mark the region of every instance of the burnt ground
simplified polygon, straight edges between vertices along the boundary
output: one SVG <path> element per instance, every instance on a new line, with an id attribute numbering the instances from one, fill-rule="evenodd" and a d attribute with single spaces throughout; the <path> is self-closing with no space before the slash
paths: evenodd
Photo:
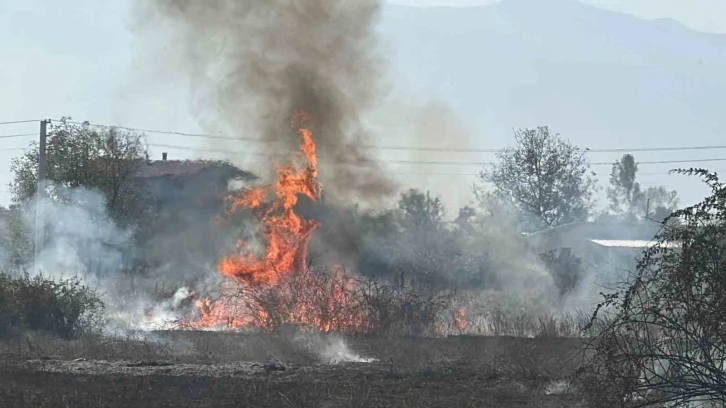
<path id="1" fill-rule="evenodd" d="M 415 338 L 282 334 L 243 334 L 200 332 L 158 332 L 141 339 L 89 340 L 73 342 L 36 338 L 0 343 L 0 407 L 11 407 L 312 407 L 569 407 L 584 406 L 577 390 L 552 390 L 553 381 L 574 371 L 581 361 L 582 340 L 557 338 L 457 337 L 430 339 Z M 376 361 L 359 362 L 364 358 Z"/>

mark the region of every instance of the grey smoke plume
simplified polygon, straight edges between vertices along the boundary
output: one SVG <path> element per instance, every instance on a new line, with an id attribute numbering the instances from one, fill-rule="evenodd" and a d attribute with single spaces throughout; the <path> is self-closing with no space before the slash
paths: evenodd
<path id="1" fill-rule="evenodd" d="M 163 328 L 182 314 L 179 309 L 183 302 L 192 296 L 188 288 L 179 288 L 171 299 L 164 301 L 152 298 L 154 284 L 139 277 L 135 288 L 129 287 L 132 279 L 128 273 L 132 261 L 131 256 L 134 249 L 133 230 L 118 227 L 107 211 L 106 197 L 100 192 L 82 187 L 70 188 L 55 186 L 55 198 L 43 200 L 44 244 L 36 259 L 23 267 L 33 274 L 39 273 L 45 277 L 58 281 L 70 278 L 78 278 L 83 284 L 97 293 L 105 305 L 105 331 L 109 334 L 126 333 L 133 330 Z M 30 232 L 35 226 L 35 216 L 38 203 L 37 198 L 21 211 L 23 228 Z M 199 275 L 217 277 L 204 269 Z"/>
<path id="2" fill-rule="evenodd" d="M 158 64 L 175 64 L 166 71 L 184 71 L 191 85 L 195 108 L 203 121 L 216 125 L 224 124 L 243 140 L 248 138 L 261 139 L 268 152 L 282 155 L 285 162 L 289 152 L 298 150 L 302 138 L 290 128 L 290 118 L 298 109 L 312 112 L 316 118 L 313 128 L 321 162 L 321 181 L 332 198 L 347 200 L 376 200 L 395 192 L 395 184 L 379 170 L 380 163 L 372 161 L 365 147 L 367 136 L 361 118 L 380 98 L 380 80 L 384 69 L 372 29 L 379 15 L 379 2 L 375 0 L 138 0 L 136 10 L 139 31 L 147 30 L 153 35 L 160 34 L 159 26 L 169 27 L 172 35 Z"/>
<path id="3" fill-rule="evenodd" d="M 132 231 L 118 228 L 107 213 L 105 197 L 99 192 L 80 187 L 71 189 L 59 187 L 57 191 L 62 200 L 44 200 L 45 243 L 43 248 L 35 262 L 36 269 L 46 276 L 57 278 L 77 276 L 82 278 L 86 283 L 92 286 L 98 285 L 103 280 L 117 274 L 126 267 L 124 263 L 132 237 Z M 27 211 L 24 215 L 26 225 L 29 229 L 35 222 L 35 211 Z M 32 208 L 39 204 L 34 199 Z"/>

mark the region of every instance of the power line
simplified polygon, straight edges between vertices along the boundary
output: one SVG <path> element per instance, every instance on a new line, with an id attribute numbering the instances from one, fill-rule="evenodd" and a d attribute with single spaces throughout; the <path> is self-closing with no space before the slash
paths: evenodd
<path id="1" fill-rule="evenodd" d="M 257 142 L 270 142 L 270 139 L 260 138 L 251 138 L 195 133 L 155 130 L 120 126 L 91 124 L 91 126 L 109 128 L 113 128 L 145 133 L 172 135 L 188 137 L 228 140 L 248 141 Z M 423 147 L 396 146 L 384 145 L 361 145 L 360 147 L 368 149 L 393 150 L 400 151 L 418 151 L 464 153 L 496 153 L 505 151 L 507 149 L 476 148 Z M 597 149 L 585 148 L 585 152 L 590 153 L 644 152 L 673 151 L 703 150 L 726 149 L 726 145 L 715 145 L 711 146 L 692 146 L 670 147 L 625 148 L 603 148 Z M 85 122 L 68 121 L 68 123 L 81 125 Z"/>
<path id="2" fill-rule="evenodd" d="M 25 133 L 27 134 L 22 134 L 4 135 L 0 136 L 0 139 L 11 138 L 26 137 L 31 136 L 35 136 L 38 134 L 34 133 Z"/>
<path id="3" fill-rule="evenodd" d="M 251 152 L 239 151 L 224 149 L 193 148 L 193 147 L 162 144 L 151 144 L 148 146 L 185 150 L 226 153 L 234 153 L 258 156 L 265 156 L 269 157 L 276 156 L 283 156 L 290 153 L 273 153 Z M 420 164 L 443 165 L 490 165 L 494 163 L 490 162 L 463 162 L 441 161 L 396 160 L 379 160 L 371 159 L 365 161 L 383 162 L 401 164 Z M 639 165 L 646 164 L 665 164 L 688 163 L 722 161 L 726 161 L 726 158 L 711 158 L 707 159 L 668 160 L 658 161 L 642 161 L 635 163 Z M 609 166 L 613 164 L 612 162 L 595 162 L 590 164 L 594 166 L 598 166 L 605 165 Z"/>
<path id="4" fill-rule="evenodd" d="M 10 148 L 6 149 L 0 149 L 0 152 L 13 151 L 25 150 L 28 148 Z"/>
<path id="5" fill-rule="evenodd" d="M 477 148 L 457 148 L 435 147 L 415 147 L 401 146 L 379 145 L 361 145 L 362 148 L 371 149 L 402 151 L 437 152 L 464 153 L 499 153 L 508 149 Z M 672 151 L 705 150 L 709 150 L 726 149 L 726 145 L 715 145 L 711 146 L 695 146 L 673 147 L 632 148 L 612 148 L 594 149 L 586 148 L 585 153 L 606 153 L 629 152 L 649 152 Z M 248 141 L 262 142 L 269 141 L 265 139 L 239 138 L 224 136 L 216 136 L 200 134 L 190 134 L 175 132 L 163 132 L 159 131 L 149 133 L 155 133 L 218 139 Z M 138 129 L 124 128 L 122 129 L 142 131 Z"/>
<path id="6" fill-rule="evenodd" d="M 427 176 L 431 175 L 438 176 L 480 176 L 481 173 L 458 173 L 436 172 L 397 172 L 391 174 L 400 175 L 416 175 Z M 666 172 L 652 172 L 642 173 L 638 172 L 635 177 L 645 176 L 668 175 L 673 175 L 678 173 Z M 722 172 L 726 171 L 726 170 L 713 170 L 717 172 Z"/>
<path id="7" fill-rule="evenodd" d="M 24 123 L 41 122 L 42 120 L 38 119 L 40 120 L 24 120 L 16 121 L 0 122 L 0 125 L 23 124 L 21 123 Z"/>
<path id="8" fill-rule="evenodd" d="M 719 161 L 726 161 L 726 158 L 711 158 L 707 159 L 699 159 L 675 160 L 653 161 L 648 161 L 636 162 L 637 165 L 644 164 L 663 164 L 686 163 L 710 162 Z M 611 165 L 611 163 L 602 162 L 604 163 L 591 163 L 597 165 L 602 165 L 607 164 Z"/>
<path id="9" fill-rule="evenodd" d="M 251 152 L 235 150 L 223 149 L 197 148 L 187 146 L 183 146 L 163 144 L 148 144 L 148 146 L 154 147 L 158 147 L 181 150 L 203 151 L 206 152 L 230 153 L 234 153 L 257 156 L 263 156 L 267 157 L 276 156 L 286 156 L 290 154 L 298 153 L 300 152 L 287 152 L 273 153 Z"/>
<path id="10" fill-rule="evenodd" d="M 150 144 L 149 146 L 175 149 L 199 151 L 226 153 L 235 153 L 256 156 L 272 157 L 273 156 L 283 156 L 295 152 L 269 153 L 258 152 L 236 151 L 225 149 L 218 149 L 196 148 L 191 147 L 165 144 Z M 381 160 L 372 159 L 364 161 L 379 162 L 383 162 L 395 164 L 445 165 L 490 165 L 494 163 L 490 162 L 475 162 L 441 161 L 401 160 Z M 726 158 L 710 158 L 705 159 L 666 160 L 658 161 L 641 161 L 636 163 L 640 165 L 657 164 L 694 163 L 704 162 L 726 161 Z M 726 146 L 691 146 L 693 147 L 673 148 L 652 148 L 651 151 L 682 150 L 699 150 L 726 147 Z M 621 151 L 637 151 L 637 149 L 601 149 L 597 150 L 588 150 L 592 152 Z M 0 136 L 0 138 L 10 138 L 34 136 L 34 133 L 23 134 Z M 195 135 L 190 133 L 170 132 L 163 132 L 169 134 L 207 137 L 210 135 Z M 595 162 L 590 164 L 594 166 L 607 165 L 612 165 L 612 162 Z M 9 149 L 0 149 L 0 151 L 11 151 L 24 150 L 27 148 L 13 148 Z M 427 148 L 414 148 L 394 147 L 388 146 L 388 147 L 402 150 L 411 149 L 429 149 Z M 125 129 L 143 131 L 142 129 L 120 127 L 116 127 Z M 80 122 L 68 122 L 76 124 Z M 482 152 L 486 149 L 480 149 Z M 439 151 L 446 151 L 442 149 Z"/>
<path id="11" fill-rule="evenodd" d="M 268 141 L 268 139 L 256 138 L 233 137 L 229 136 L 219 135 L 202 134 L 181 132 L 144 129 L 121 126 L 107 125 L 90 124 L 90 126 L 107 128 L 120 129 L 137 132 L 144 133 L 171 135 L 190 137 L 203 138 L 227 140 L 251 141 L 260 142 Z M 80 125 L 84 125 L 85 122 L 67 121 L 67 123 Z"/>
<path id="12" fill-rule="evenodd" d="M 645 152 L 668 151 L 702 150 L 721 149 L 726 149 L 726 145 L 717 145 L 713 146 L 697 146 L 675 147 L 663 147 L 641 148 L 623 148 L 601 149 L 593 149 L 585 148 L 586 152 L 596 153 L 633 152 Z"/>

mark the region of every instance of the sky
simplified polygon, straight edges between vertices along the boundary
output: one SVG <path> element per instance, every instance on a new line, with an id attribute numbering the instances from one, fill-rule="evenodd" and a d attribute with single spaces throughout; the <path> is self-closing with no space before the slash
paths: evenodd
<path id="1" fill-rule="evenodd" d="M 126 17 L 131 9 L 128 0 L 75 0 L 71 3 L 48 0 L 0 0 L 0 122 L 70 116 L 77 120 L 88 120 L 93 123 L 122 125 L 139 128 L 189 132 L 202 132 L 188 106 L 186 90 L 171 83 L 147 83 L 140 73 L 145 69 L 137 51 L 142 45 L 130 35 L 130 22 Z M 708 32 L 726 33 L 726 0 L 586 0 L 590 4 L 647 18 L 671 18 L 693 29 Z M 8 184 L 12 178 L 8 165 L 35 136 L 0 138 L 0 206 L 9 204 Z M 483 1 L 449 0 L 444 2 L 429 0 L 400 0 L 393 3 L 417 6 L 467 6 L 487 4 Z M 37 133 L 38 123 L 0 125 L 0 136 Z M 172 136 L 151 135 L 148 141 L 152 144 L 182 144 L 196 146 L 193 141 Z M 171 158 L 195 158 L 191 151 L 171 151 Z M 452 187 L 468 195 L 470 185 L 467 181 Z M 152 157 L 160 157 L 163 148 L 151 146 Z M 668 185 L 667 175 L 654 181 Z"/>
<path id="2" fill-rule="evenodd" d="M 672 18 L 691 28 L 701 31 L 710 32 L 726 33 L 726 9 L 726 2 L 721 0 L 583 0 L 584 3 L 590 4 L 598 7 L 631 14 L 645 18 Z M 390 3 L 411 6 L 445 6 L 460 7 L 484 5 L 496 2 L 496 0 L 395 0 Z"/>

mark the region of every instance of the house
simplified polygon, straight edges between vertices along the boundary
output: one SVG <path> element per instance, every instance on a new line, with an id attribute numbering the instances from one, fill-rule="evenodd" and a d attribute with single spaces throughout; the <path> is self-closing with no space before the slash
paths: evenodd
<path id="1" fill-rule="evenodd" d="M 132 178 L 136 182 L 143 183 L 155 199 L 156 210 L 170 210 L 195 209 L 206 208 L 219 210 L 220 201 L 229 193 L 231 182 L 250 181 L 257 179 L 255 175 L 225 162 L 198 160 L 194 161 L 168 160 L 168 153 L 162 153 L 162 160 L 152 161 L 146 161 L 137 168 Z"/>
<path id="2" fill-rule="evenodd" d="M 533 233 L 525 234 L 525 241 L 532 247 L 542 252 L 563 248 L 570 248 L 576 251 L 586 250 L 599 247 L 604 248 L 611 248 L 627 250 L 641 250 L 652 244 L 654 237 L 662 227 L 658 224 L 654 223 L 636 224 L 599 223 L 587 222 L 576 222 L 555 227 Z"/>
<path id="3" fill-rule="evenodd" d="M 635 269 L 638 260 L 646 249 L 655 243 L 654 237 L 660 231 L 661 225 L 656 223 L 625 224 L 607 223 L 579 222 L 564 225 L 524 235 L 524 239 L 528 246 L 540 253 L 556 250 L 567 252 L 582 258 L 589 264 L 612 269 L 631 271 Z"/>
<path id="4" fill-rule="evenodd" d="M 219 161 L 191 161 L 169 160 L 165 152 L 161 160 L 144 162 L 136 170 L 132 177 L 132 182 L 142 184 L 153 200 L 153 219 L 146 235 L 134 258 L 142 260 L 138 267 L 146 273 L 160 273 L 179 277 L 180 281 L 191 275 L 196 274 L 218 261 L 221 251 L 229 245 L 230 239 L 218 222 L 225 205 L 225 198 L 229 196 L 236 183 L 253 181 L 257 178 L 254 174 L 240 169 L 228 163 Z"/>

